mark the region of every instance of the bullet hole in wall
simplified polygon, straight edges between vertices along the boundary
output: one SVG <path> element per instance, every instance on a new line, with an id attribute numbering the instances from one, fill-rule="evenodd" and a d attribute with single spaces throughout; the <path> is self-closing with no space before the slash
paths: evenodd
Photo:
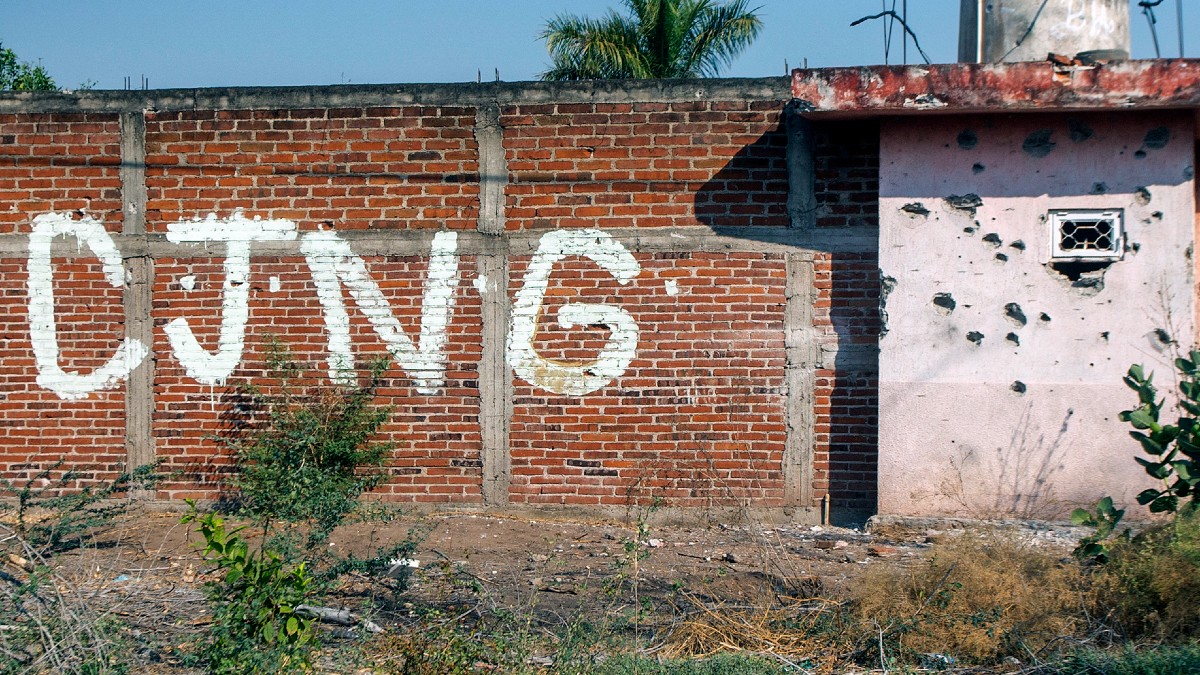
<path id="1" fill-rule="evenodd" d="M 1011 390 L 1019 395 L 1025 394 L 1027 390 L 1027 386 L 1022 382 L 1018 380 L 1013 382 L 1010 386 L 1010 390 Z"/>
<path id="2" fill-rule="evenodd" d="M 974 148 L 978 143 L 978 136 L 973 130 L 965 129 L 958 134 L 956 141 L 960 148 L 966 150 Z"/>
<path id="3" fill-rule="evenodd" d="M 971 331 L 966 334 L 966 339 L 976 345 L 980 345 L 985 337 L 981 332 L 975 331 Z"/>
<path id="4" fill-rule="evenodd" d="M 1166 127 L 1156 127 L 1148 131 L 1143 142 L 1146 147 L 1152 149 L 1162 149 L 1169 143 L 1170 137 L 1170 130 Z"/>
<path id="5" fill-rule="evenodd" d="M 1022 149 L 1028 154 L 1037 158 L 1043 158 L 1052 152 L 1057 144 L 1052 139 L 1053 133 L 1053 129 L 1041 129 L 1033 132 L 1028 135 L 1023 142 Z"/>
<path id="6" fill-rule="evenodd" d="M 1023 251 L 1027 248 L 1025 244 L 1022 240 L 1015 240 L 1008 245 L 1015 250 Z"/>
<path id="7" fill-rule="evenodd" d="M 1085 141 L 1091 138 L 1094 132 L 1092 128 L 1082 121 L 1075 118 L 1068 118 L 1067 122 L 1069 135 L 1070 140 L 1077 143 Z"/>
<path id="8" fill-rule="evenodd" d="M 944 197 L 945 203 L 951 208 L 968 213 L 974 218 L 977 208 L 983 205 L 982 199 L 976 193 L 968 193 L 963 195 L 951 195 Z"/>
<path id="9" fill-rule="evenodd" d="M 921 202 L 914 202 L 903 205 L 900 210 L 911 215 L 927 216 L 930 212 Z"/>
<path id="10" fill-rule="evenodd" d="M 980 163 L 974 163 L 972 166 L 972 173 L 977 174 L 984 172 L 986 168 L 984 164 Z"/>
<path id="11" fill-rule="evenodd" d="M 941 310 L 943 314 L 948 315 L 952 313 L 957 306 L 956 302 L 950 293 L 938 293 L 934 295 L 931 303 Z"/>
<path id="12" fill-rule="evenodd" d="M 1019 336 L 1014 332 L 1009 332 L 1006 336 L 1006 340 L 1011 343 L 1015 346 L 1020 346 L 1020 341 Z"/>
<path id="13" fill-rule="evenodd" d="M 1027 323 L 1027 318 L 1019 304 L 1013 302 L 1005 304 L 1005 317 L 1016 325 L 1019 326 L 1025 326 Z"/>
<path id="14" fill-rule="evenodd" d="M 1055 261 L 1047 263 L 1046 267 L 1062 284 L 1086 297 L 1098 294 L 1104 287 L 1104 274 L 1113 261 L 1101 260 L 1103 261 Z"/>
<path id="15" fill-rule="evenodd" d="M 880 325 L 879 336 L 882 337 L 888 333 L 888 315 L 886 310 L 886 306 L 889 296 L 895 289 L 898 281 L 893 277 L 886 275 L 880 269 Z"/>
<path id="16" fill-rule="evenodd" d="M 998 247 L 1002 244 L 1002 240 L 1000 236 L 996 233 L 988 233 L 983 237 L 983 241 Z"/>

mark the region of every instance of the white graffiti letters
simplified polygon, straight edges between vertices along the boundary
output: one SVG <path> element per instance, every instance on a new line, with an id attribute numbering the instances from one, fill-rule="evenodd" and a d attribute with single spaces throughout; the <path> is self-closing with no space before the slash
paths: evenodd
<path id="1" fill-rule="evenodd" d="M 582 395 L 596 391 L 623 374 L 636 354 L 639 332 L 638 325 L 624 309 L 607 305 L 580 303 L 568 303 L 558 312 L 558 323 L 565 328 L 595 324 L 607 325 L 611 332 L 608 343 L 594 361 L 584 364 L 563 363 L 543 358 L 534 349 L 533 342 L 549 278 L 555 264 L 568 255 L 587 257 L 612 275 L 624 286 L 641 272 L 638 262 L 621 243 L 603 231 L 588 229 L 584 230 L 548 232 L 541 238 L 538 249 L 530 263 L 513 305 L 508 350 L 510 364 L 519 376 L 534 385 L 559 394 Z"/>
<path id="2" fill-rule="evenodd" d="M 348 316 L 343 301 L 341 284 L 346 286 L 359 309 L 364 313 L 399 365 L 415 379 L 418 393 L 433 394 L 442 386 L 446 367 L 445 344 L 458 274 L 457 235 L 452 232 L 439 232 L 434 236 L 427 275 L 424 286 L 419 340 L 416 346 L 402 331 L 379 287 L 370 277 L 363 259 L 354 254 L 349 245 L 332 231 L 321 231 L 307 234 L 300 243 L 324 310 L 324 319 L 328 337 L 328 360 L 331 378 L 344 382 L 351 374 L 353 363 L 350 340 Z"/>
<path id="3" fill-rule="evenodd" d="M 149 353 L 147 346 L 136 339 L 127 338 L 105 364 L 88 375 L 65 371 L 59 364 L 59 348 L 54 310 L 53 267 L 51 260 L 53 239 L 60 236 L 74 237 L 80 245 L 86 245 L 101 262 L 105 276 L 112 287 L 124 287 L 124 268 L 121 256 L 114 242 L 100 223 L 87 216 L 75 221 L 66 214 L 48 213 L 34 218 L 28 241 L 28 280 L 30 336 L 35 357 L 39 385 L 68 400 L 84 398 L 91 392 L 115 386 L 143 361 Z"/>
<path id="4" fill-rule="evenodd" d="M 278 241 L 294 239 L 296 235 L 296 223 L 285 220 L 249 220 L 236 213 L 229 220 L 218 220 L 213 214 L 204 220 L 186 221 L 168 224 L 167 240 L 176 243 L 224 243 L 225 253 L 222 317 L 216 354 L 210 354 L 198 343 L 185 317 L 176 318 L 164 327 L 173 350 L 191 377 L 204 384 L 222 384 L 242 359 L 246 323 L 248 318 L 249 270 L 251 243 L 257 241 Z"/>
<path id="5" fill-rule="evenodd" d="M 445 383 L 449 324 L 459 280 L 458 238 L 454 232 L 438 232 L 433 236 L 423 288 L 418 338 L 407 337 L 382 291 L 350 244 L 328 229 L 301 236 L 299 246 L 311 274 L 323 312 L 331 379 L 345 383 L 353 376 L 354 359 L 344 288 L 400 366 L 413 379 L 417 393 L 436 394 Z M 596 391 L 623 374 L 636 354 L 640 328 L 625 309 L 608 304 L 568 303 L 558 311 L 557 321 L 563 328 L 601 324 L 610 330 L 609 340 L 591 362 L 559 362 L 542 357 L 533 347 L 549 280 L 556 264 L 568 256 L 587 257 L 624 286 L 642 272 L 636 259 L 617 239 L 597 229 L 547 232 L 541 239 L 514 300 L 507 346 L 507 358 L 517 375 L 531 384 L 558 394 L 582 395 Z M 52 244 L 57 237 L 73 237 L 101 261 L 106 278 L 115 288 L 125 286 L 125 270 L 119 249 L 100 223 L 86 216 L 76 220 L 65 214 L 48 213 L 35 218 L 29 239 L 28 278 L 30 334 L 36 363 L 38 384 L 65 399 L 78 399 L 121 382 L 149 355 L 149 348 L 139 340 L 127 338 L 103 366 L 86 375 L 61 368 L 54 302 Z M 172 350 L 190 377 L 203 384 L 223 384 L 242 361 L 249 313 L 250 261 L 254 242 L 289 241 L 299 237 L 295 221 L 248 219 L 237 213 L 227 219 L 209 218 L 167 224 L 166 240 L 176 244 L 217 245 L 224 256 L 221 317 L 215 352 L 202 347 L 186 317 L 176 317 L 163 327 Z M 181 289 L 195 290 L 196 277 L 188 273 L 179 279 Z M 474 284 L 479 293 L 497 292 L 481 275 Z M 278 291 L 278 280 L 272 279 L 271 291 Z"/>

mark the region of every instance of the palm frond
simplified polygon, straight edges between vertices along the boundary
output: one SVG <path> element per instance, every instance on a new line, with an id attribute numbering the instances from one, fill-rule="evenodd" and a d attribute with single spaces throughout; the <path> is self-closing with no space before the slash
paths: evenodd
<path id="1" fill-rule="evenodd" d="M 736 0 L 723 4 L 717 4 L 705 1 L 706 6 L 692 26 L 688 49 L 681 56 L 681 62 L 687 64 L 691 76 L 714 77 L 756 38 L 762 27 L 762 21 L 756 14 L 758 8 L 749 10 L 745 0 Z"/>
<path id="2" fill-rule="evenodd" d="M 756 37 L 762 25 L 754 10 L 748 10 L 744 0 L 622 0 L 629 15 L 623 16 L 611 10 L 605 17 L 594 19 L 566 14 L 550 19 L 541 34 L 552 60 L 552 66 L 541 76 L 547 80 L 669 78 L 714 76 Z"/>

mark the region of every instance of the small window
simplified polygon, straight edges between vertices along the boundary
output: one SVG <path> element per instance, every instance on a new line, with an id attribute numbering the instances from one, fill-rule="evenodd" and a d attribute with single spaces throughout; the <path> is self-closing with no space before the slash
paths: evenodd
<path id="1" fill-rule="evenodd" d="M 1123 214 L 1121 209 L 1103 210 L 1057 210 L 1048 212 L 1048 220 L 1052 229 L 1052 258 L 1058 260 L 1119 260 L 1123 252 Z"/>

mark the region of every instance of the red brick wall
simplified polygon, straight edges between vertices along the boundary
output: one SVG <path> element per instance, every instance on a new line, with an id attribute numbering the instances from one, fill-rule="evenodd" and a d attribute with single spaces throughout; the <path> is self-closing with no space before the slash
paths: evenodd
<path id="1" fill-rule="evenodd" d="M 509 256 L 509 297 L 520 289 L 539 235 L 561 229 L 599 228 L 622 240 L 640 269 L 627 285 L 586 257 L 570 255 L 554 265 L 532 343 L 542 358 L 584 366 L 604 350 L 611 331 L 602 325 L 561 328 L 555 315 L 568 302 L 619 307 L 640 327 L 636 355 L 621 376 L 589 395 L 557 394 L 512 376 L 511 503 L 621 506 L 660 498 L 670 506 L 784 506 L 787 390 L 785 379 L 786 249 L 746 241 L 714 248 L 697 239 L 640 244 L 630 229 L 652 236 L 672 227 L 723 226 L 785 230 L 788 181 L 782 100 L 618 103 L 521 103 L 502 106 L 500 118 L 508 174 L 504 197 L 505 228 L 529 240 Z M 460 230 L 458 276 L 447 333 L 445 381 L 436 394 L 417 393 L 409 373 L 394 367 L 381 394 L 395 412 L 383 435 L 395 446 L 382 496 L 398 500 L 471 504 L 483 501 L 479 371 L 485 328 L 479 261 L 480 166 L 473 105 L 146 112 L 146 241 L 156 247 L 152 288 L 153 440 L 165 470 L 179 472 L 158 492 L 162 498 L 214 497 L 229 459 L 213 438 L 229 421 L 238 383 L 261 381 L 266 344 L 274 337 L 323 376 L 328 338 L 312 273 L 295 241 L 252 257 L 245 348 L 240 363 L 223 385 L 201 384 L 186 371 L 163 331 L 171 321 L 185 317 L 201 346 L 215 351 L 222 318 L 223 244 L 171 249 L 164 240 L 168 223 L 234 215 L 295 221 L 299 236 L 328 227 L 350 238 L 375 229 L 382 241 L 410 241 L 403 256 L 359 252 L 406 336 L 418 336 L 430 230 Z M 11 478 L 60 458 L 94 478 L 112 475 L 124 466 L 124 385 L 67 401 L 38 385 L 30 337 L 24 256 L 0 257 L 5 359 L 0 369 L 0 475 Z M 121 231 L 120 129 L 117 114 L 0 114 L 0 232 L 27 233 L 38 214 L 85 209 L 113 235 Z M 838 507 L 866 510 L 874 505 L 878 370 L 860 360 L 816 373 L 816 496 L 830 494 Z M 125 335 L 122 290 L 109 285 L 96 258 L 65 239 L 54 250 L 60 366 L 87 373 L 108 359 Z M 869 352 L 877 342 L 880 317 L 875 253 L 817 252 L 815 328 L 840 353 Z M 849 124 L 822 127 L 817 146 L 819 226 L 874 225 L 878 194 L 878 132 Z M 385 353 L 385 345 L 348 293 L 343 292 L 353 348 L 362 359 Z"/>
<path id="2" fill-rule="evenodd" d="M 781 464 L 785 445 L 783 320 L 785 271 L 782 255 L 741 253 L 727 254 L 682 253 L 640 256 L 641 276 L 627 287 L 593 273 L 595 266 L 585 261 L 561 263 L 556 269 L 555 294 L 545 302 L 535 345 L 544 359 L 592 359 L 607 338 L 606 329 L 564 330 L 548 319 L 565 302 L 611 302 L 628 311 L 642 329 L 636 359 L 613 385 L 583 397 L 552 394 L 515 379 L 515 412 L 512 425 L 513 500 L 522 502 L 617 505 L 660 498 L 672 506 L 747 505 L 780 506 L 782 487 Z M 514 279 L 520 279 L 524 262 L 516 261 Z M 676 295 L 670 295 L 665 282 L 672 282 Z"/>
<path id="3" fill-rule="evenodd" d="M 27 256 L 0 257 L 0 342 L 5 352 L 0 367 L 0 476 L 22 483 L 40 470 L 63 461 L 56 475 L 74 469 L 83 482 L 112 478 L 120 472 L 125 458 L 123 391 L 119 388 L 95 393 L 86 400 L 64 400 L 38 384 L 28 315 Z M 119 123 L 117 114 L 0 114 L 0 233 L 30 233 L 34 216 L 53 211 L 84 211 L 110 232 L 121 231 Z M 125 336 L 122 290 L 109 284 L 97 260 L 67 258 L 76 248 L 74 241 L 55 245 L 53 250 L 55 313 L 60 365 L 65 371 L 89 371 L 106 362 Z"/>
<path id="4" fill-rule="evenodd" d="M 817 227 L 856 226 L 878 226 L 879 156 L 879 132 L 877 123 L 868 120 L 848 122 L 822 122 L 816 126 L 816 183 L 815 190 L 818 204 Z"/>
<path id="5" fill-rule="evenodd" d="M 0 232 L 28 232 L 31 219 L 44 212 L 85 210 L 111 230 L 119 231 L 121 220 L 119 118 L 114 114 L 0 114 L 0 210 Z"/>
<path id="6" fill-rule="evenodd" d="M 610 228 L 687 226 L 696 224 L 787 226 L 786 204 L 787 184 L 784 131 L 780 128 L 782 105 L 777 102 L 690 102 L 686 103 L 574 104 L 517 105 L 504 108 L 501 119 L 510 174 L 507 226 L 511 229 L 590 227 Z"/>
<path id="7" fill-rule="evenodd" d="M 474 109 L 409 106 L 398 108 L 344 108 L 323 110 L 167 112 L 147 114 L 146 147 L 149 231 L 161 231 L 164 223 L 245 209 L 247 215 L 296 220 L 304 228 L 327 222 L 343 229 L 469 229 L 475 227 L 478 180 L 477 155 L 473 137 Z"/>

